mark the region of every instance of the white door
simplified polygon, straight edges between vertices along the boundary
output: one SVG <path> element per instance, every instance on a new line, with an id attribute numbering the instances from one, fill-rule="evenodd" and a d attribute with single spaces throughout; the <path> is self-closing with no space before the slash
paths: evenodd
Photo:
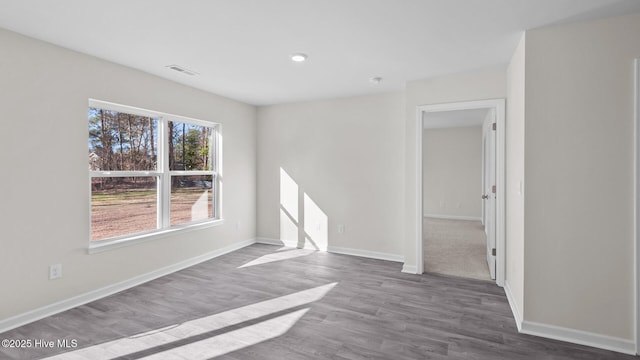
<path id="1" fill-rule="evenodd" d="M 484 201 L 485 197 L 485 190 L 489 182 L 488 175 L 489 177 L 488 164 L 488 148 L 489 144 L 488 135 L 486 128 L 486 121 L 483 126 L 482 133 L 482 180 L 481 191 L 482 195 L 481 218 L 481 222 L 484 227 L 485 235 L 488 236 L 488 232 L 486 219 L 487 213 L 487 208 L 488 202 Z"/>
<path id="2" fill-rule="evenodd" d="M 496 244 L 496 194 L 495 190 L 496 178 L 496 131 L 492 129 L 495 122 L 495 115 L 492 109 L 487 121 L 484 125 L 483 130 L 483 191 L 482 197 L 483 201 L 482 210 L 483 208 L 483 220 L 485 228 L 486 240 L 486 253 L 488 266 L 490 271 L 490 275 L 492 279 L 496 279 L 496 258 L 495 254 Z"/>

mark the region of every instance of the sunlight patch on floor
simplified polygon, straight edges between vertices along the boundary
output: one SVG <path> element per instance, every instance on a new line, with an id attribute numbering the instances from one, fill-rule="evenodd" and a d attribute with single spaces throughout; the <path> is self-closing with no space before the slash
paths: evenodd
<path id="1" fill-rule="evenodd" d="M 126 356 L 146 351 L 151 354 L 138 354 L 150 359 L 186 358 L 191 359 L 206 359 L 259 343 L 285 334 L 310 308 L 297 309 L 321 299 L 336 286 L 335 282 L 230 310 L 204 317 L 96 345 L 49 357 L 46 359 L 100 359 Z M 175 346 L 168 350 L 158 349 L 159 346 L 169 345 L 175 342 Z M 203 339 L 202 334 L 215 333 Z"/>
<path id="2" fill-rule="evenodd" d="M 310 309 L 306 308 L 261 322 L 199 341 L 141 358 L 144 359 L 178 359 L 203 360 L 222 355 L 283 335 Z"/>
<path id="3" fill-rule="evenodd" d="M 291 259 L 309 255 L 310 254 L 315 252 L 314 250 L 302 249 L 293 249 L 289 248 L 288 250 L 280 251 L 264 255 L 258 258 L 244 264 L 237 268 L 243 268 L 258 265 L 279 261 Z"/>

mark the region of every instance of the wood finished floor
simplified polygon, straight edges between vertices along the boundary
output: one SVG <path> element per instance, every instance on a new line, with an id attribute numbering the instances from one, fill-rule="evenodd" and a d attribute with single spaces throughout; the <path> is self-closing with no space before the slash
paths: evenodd
<path id="1" fill-rule="evenodd" d="M 429 274 L 420 276 L 400 273 L 401 263 L 256 244 L 142 285 L 1 334 L 0 339 L 77 340 L 78 348 L 0 349 L 1 359 L 168 359 L 381 359 L 639 359 L 632 356 L 556 341 L 518 334 L 503 290 L 491 282 Z"/>

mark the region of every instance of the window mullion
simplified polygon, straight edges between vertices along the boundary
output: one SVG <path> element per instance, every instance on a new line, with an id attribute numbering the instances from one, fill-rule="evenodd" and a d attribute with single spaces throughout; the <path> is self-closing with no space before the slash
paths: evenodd
<path id="1" fill-rule="evenodd" d="M 215 146 L 215 153 L 211 157 L 213 164 L 212 168 L 215 172 L 214 179 L 214 198 L 215 196 L 213 207 L 214 217 L 221 219 L 222 217 L 222 202 L 223 198 L 222 193 L 222 153 L 222 138 L 220 134 L 222 125 L 218 124 L 213 127 L 212 142 L 211 151 Z"/>
<path id="2" fill-rule="evenodd" d="M 112 177 L 116 178 L 121 177 L 144 177 L 157 176 L 161 174 L 160 172 L 156 171 L 90 171 L 90 177 L 95 178 L 107 178 Z"/>
<path id="3" fill-rule="evenodd" d="M 171 134 L 168 133 L 168 122 L 165 117 L 160 117 L 161 133 L 158 145 L 159 147 L 159 161 L 158 166 L 161 171 L 158 193 L 158 202 L 159 206 L 158 223 L 160 228 L 167 228 L 170 224 L 170 200 L 171 180 L 169 172 L 169 149 L 168 142 L 171 141 Z"/>

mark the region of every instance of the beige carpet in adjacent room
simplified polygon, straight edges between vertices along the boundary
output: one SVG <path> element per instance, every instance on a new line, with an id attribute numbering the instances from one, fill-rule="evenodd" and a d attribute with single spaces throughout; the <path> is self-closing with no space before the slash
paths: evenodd
<path id="1" fill-rule="evenodd" d="M 480 221 L 456 220 L 441 219 L 424 217 L 424 247 L 424 272 L 437 273 L 484 280 L 491 280 L 486 259 L 486 239 L 483 227 Z"/>

